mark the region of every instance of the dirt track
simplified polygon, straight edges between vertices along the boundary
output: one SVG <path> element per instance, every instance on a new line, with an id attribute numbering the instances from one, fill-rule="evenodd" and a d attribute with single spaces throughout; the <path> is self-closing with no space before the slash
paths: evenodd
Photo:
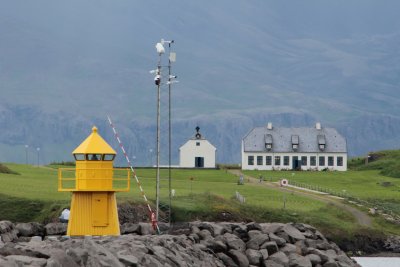
<path id="1" fill-rule="evenodd" d="M 333 197 L 330 195 L 321 195 L 306 191 L 286 187 L 282 187 L 276 183 L 267 182 L 259 183 L 259 179 L 244 174 L 239 170 L 229 170 L 229 172 L 233 174 L 238 176 L 243 175 L 245 179 L 256 185 L 268 187 L 284 192 L 289 192 L 311 198 L 320 201 L 334 205 L 351 213 L 355 218 L 360 226 L 367 227 L 372 227 L 372 221 L 370 217 L 365 213 L 345 203 L 341 200 Z"/>

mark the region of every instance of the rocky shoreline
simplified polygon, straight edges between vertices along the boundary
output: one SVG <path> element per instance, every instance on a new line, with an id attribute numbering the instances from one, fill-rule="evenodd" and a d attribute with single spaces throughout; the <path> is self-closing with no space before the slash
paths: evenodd
<path id="1" fill-rule="evenodd" d="M 334 243 L 329 241 L 315 228 L 307 224 L 291 223 L 287 224 L 277 223 L 267 223 L 195 222 L 174 224 L 171 228 L 161 224 L 162 235 L 156 235 L 149 223 L 124 223 L 121 227 L 121 237 L 105 236 L 99 237 L 95 236 L 77 237 L 72 238 L 65 236 L 67 223 L 50 223 L 46 225 L 38 223 L 22 223 L 14 224 L 8 221 L 0 221 L 0 266 L 157 266 L 234 266 L 309 267 L 337 267 L 358 266 L 351 258 Z M 388 252 L 400 253 L 400 237 L 392 237 L 387 239 L 385 245 Z"/>

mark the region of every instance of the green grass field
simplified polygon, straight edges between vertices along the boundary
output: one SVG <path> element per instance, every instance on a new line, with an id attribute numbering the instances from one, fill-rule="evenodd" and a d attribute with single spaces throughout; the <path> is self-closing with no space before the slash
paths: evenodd
<path id="1" fill-rule="evenodd" d="M 326 232 L 337 232 L 344 233 L 355 232 L 359 228 L 351 214 L 325 203 L 291 193 L 285 193 L 253 183 L 246 181 L 244 185 L 237 185 L 238 177 L 223 170 L 198 170 L 172 169 L 172 188 L 176 191 L 172 203 L 174 220 L 184 220 L 205 219 L 214 220 L 224 213 L 232 214 L 232 218 L 239 220 L 277 221 L 286 222 L 295 221 L 313 224 Z M 0 173 L 0 219 L 9 219 L 13 221 L 45 221 L 58 214 L 61 208 L 70 204 L 71 192 L 57 192 L 57 166 L 43 167 L 15 164 L 4 164 L 21 175 Z M 396 179 L 381 177 L 376 171 L 342 173 L 336 172 L 295 172 L 294 176 L 289 172 L 247 172 L 255 177 L 262 173 L 267 181 L 270 177 L 274 182 L 280 178 L 298 179 L 298 181 L 317 182 L 323 180 L 322 184 L 340 190 L 344 187 L 348 190 L 360 196 L 369 196 L 364 190 L 370 188 L 378 182 L 389 180 L 399 186 Z M 156 173 L 155 169 L 138 169 L 137 174 L 148 198 L 151 202 L 155 202 Z M 133 177 L 130 192 L 117 193 L 118 202 L 132 201 L 136 203 L 142 203 L 143 199 Z M 168 170 L 162 169 L 161 174 L 161 201 L 167 201 L 168 191 Z M 389 198 L 396 196 L 396 192 L 391 192 L 392 188 L 378 187 L 377 193 L 373 188 L 370 194 Z M 245 204 L 241 204 L 234 198 L 236 190 L 247 199 Z M 359 188 L 351 183 L 358 179 L 368 181 L 364 188 Z M 372 177 L 378 177 L 377 180 L 369 181 Z"/>
<path id="2" fill-rule="evenodd" d="M 277 181 L 283 178 L 310 185 L 314 185 L 333 190 L 337 192 L 344 192 L 351 196 L 367 200 L 371 199 L 390 200 L 400 200 L 400 179 L 383 176 L 378 170 L 369 170 L 367 171 L 353 171 L 341 172 L 335 171 L 319 172 L 299 171 L 301 172 L 281 171 L 245 171 L 246 174 L 254 177 L 258 177 L 262 174 L 267 181 Z M 389 182 L 390 186 L 383 186 Z"/>

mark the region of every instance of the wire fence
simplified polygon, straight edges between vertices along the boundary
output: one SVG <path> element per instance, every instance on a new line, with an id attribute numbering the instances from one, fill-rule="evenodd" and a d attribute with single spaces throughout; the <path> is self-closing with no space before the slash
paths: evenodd
<path id="1" fill-rule="evenodd" d="M 329 188 L 324 187 L 317 185 L 312 185 L 289 180 L 288 183 L 290 185 L 311 190 L 325 193 L 330 195 L 339 197 L 343 198 L 351 203 L 359 206 L 363 206 L 367 208 L 376 210 L 378 213 L 391 216 L 395 221 L 400 221 L 400 212 L 389 208 L 383 204 L 379 203 L 376 201 L 370 201 L 351 196 L 348 192 L 344 191 L 340 192 L 341 191 L 336 191 Z"/>
<path id="2" fill-rule="evenodd" d="M 343 198 L 348 198 L 351 196 L 345 191 L 336 191 L 329 188 L 324 187 L 317 185 L 312 185 L 298 182 L 290 180 L 288 180 L 289 185 L 307 189 L 324 193 Z"/>

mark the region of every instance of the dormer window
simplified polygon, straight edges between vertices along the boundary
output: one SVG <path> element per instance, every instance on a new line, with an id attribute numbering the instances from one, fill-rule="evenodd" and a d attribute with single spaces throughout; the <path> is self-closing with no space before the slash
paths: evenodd
<path id="1" fill-rule="evenodd" d="M 318 135 L 317 140 L 318 138 L 317 142 L 318 140 L 318 146 L 320 150 L 325 150 L 326 144 L 326 142 L 325 135 Z"/>
<path id="2" fill-rule="evenodd" d="M 265 142 L 265 147 L 267 150 L 271 150 L 272 148 L 272 142 L 273 144 L 272 136 L 271 134 L 267 134 L 264 136 Z"/>
<path id="3" fill-rule="evenodd" d="M 297 150 L 299 147 L 299 136 L 297 135 L 293 135 L 291 136 L 292 148 L 293 150 Z"/>

